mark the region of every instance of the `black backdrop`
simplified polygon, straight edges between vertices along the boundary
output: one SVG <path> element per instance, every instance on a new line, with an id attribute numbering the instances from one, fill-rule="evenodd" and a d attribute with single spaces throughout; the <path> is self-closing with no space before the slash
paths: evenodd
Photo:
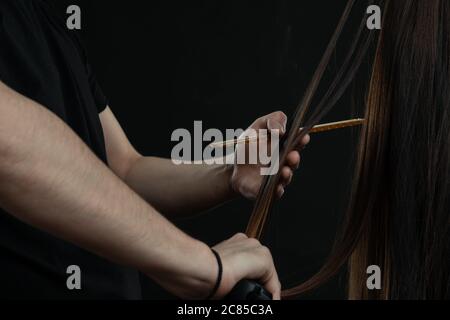
<path id="1" fill-rule="evenodd" d="M 63 14 L 68 4 L 78 4 L 82 10 L 82 34 L 94 69 L 116 115 L 134 146 L 145 155 L 168 157 L 174 144 L 170 141 L 172 131 L 178 128 L 192 129 L 194 120 L 202 120 L 205 128 L 244 128 L 258 117 L 276 110 L 282 110 L 290 116 L 302 94 L 327 44 L 345 5 L 346 0 L 295 0 L 247 1 L 192 0 L 188 1 L 153 0 L 149 1 L 60 0 L 54 1 Z M 301 168 L 284 197 L 275 208 L 275 215 L 269 224 L 264 242 L 271 248 L 284 288 L 304 280 L 318 270 L 329 252 L 340 220 L 347 204 L 350 186 L 357 131 L 344 130 L 315 136 L 303 155 Z M 176 223 L 186 232 L 210 244 L 214 244 L 244 230 L 253 204 L 245 200 L 238 200 L 187 221 Z M 342 274 L 306 298 L 332 299 L 345 297 L 345 278 Z M 350 117 L 351 95 L 347 94 L 325 120 L 341 120 Z M 353 30 L 365 12 L 364 1 L 360 1 L 343 39 L 341 49 L 344 53 Z M 172 298 L 149 280 L 143 278 L 144 294 L 147 299 Z M 331 66 L 339 66 L 340 55 L 336 53 Z"/>

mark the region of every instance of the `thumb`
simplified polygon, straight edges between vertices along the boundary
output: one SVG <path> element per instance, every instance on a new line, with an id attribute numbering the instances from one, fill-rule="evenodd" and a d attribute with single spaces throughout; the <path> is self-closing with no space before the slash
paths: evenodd
<path id="1" fill-rule="evenodd" d="M 281 135 L 285 134 L 286 130 L 286 122 L 285 120 L 282 124 L 278 121 L 270 118 L 267 121 L 267 129 L 270 131 L 275 130 L 279 130 Z"/>

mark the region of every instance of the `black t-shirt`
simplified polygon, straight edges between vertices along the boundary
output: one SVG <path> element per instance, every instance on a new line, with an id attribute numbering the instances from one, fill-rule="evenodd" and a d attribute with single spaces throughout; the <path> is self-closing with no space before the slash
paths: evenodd
<path id="1" fill-rule="evenodd" d="M 98 114 L 105 109 L 107 102 L 99 86 L 87 61 L 85 52 L 74 32 L 68 30 L 63 19 L 57 15 L 51 5 L 42 0 L 0 0 L 0 80 L 18 92 L 43 105 L 58 116 L 73 129 L 100 159 L 106 163 L 106 155 L 103 134 Z M 116 265 L 84 250 L 25 224 L 0 209 L 0 298 L 29 298 L 136 299 L 141 297 L 138 272 L 121 266 Z M 69 276 L 66 269 L 72 265 L 80 266 L 81 272 L 81 290 L 68 290 L 66 282 Z"/>

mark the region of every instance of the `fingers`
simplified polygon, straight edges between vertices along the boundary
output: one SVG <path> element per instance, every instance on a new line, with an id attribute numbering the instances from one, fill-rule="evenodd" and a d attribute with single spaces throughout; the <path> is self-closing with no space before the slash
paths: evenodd
<path id="1" fill-rule="evenodd" d="M 288 155 L 286 159 L 286 166 L 284 166 L 281 170 L 280 183 L 277 190 L 277 198 L 282 198 L 285 192 L 285 188 L 292 183 L 294 172 L 294 171 L 298 169 L 300 165 L 301 159 L 300 153 L 297 151 L 293 151 L 288 154 Z"/>
<path id="2" fill-rule="evenodd" d="M 218 292 L 218 298 L 226 296 L 241 279 L 254 280 L 264 286 L 266 290 L 270 292 L 275 300 L 280 299 L 281 291 L 281 287 L 272 256 L 269 249 L 261 244 L 257 239 L 249 238 L 244 233 L 238 233 L 228 240 L 214 247 L 221 257 L 223 266 L 223 275 L 221 285 Z"/>
<path id="3" fill-rule="evenodd" d="M 280 183 L 277 190 L 276 195 L 278 199 L 282 198 L 285 192 L 285 187 L 286 187 L 292 182 L 293 176 L 293 170 L 289 167 L 285 166 L 287 167 L 283 167 L 281 174 L 281 178 Z"/>
<path id="4" fill-rule="evenodd" d="M 306 145 L 310 143 L 311 140 L 310 135 L 305 135 L 300 142 L 296 149 L 288 154 L 286 160 L 286 164 L 293 170 L 297 170 L 300 164 L 301 159 L 300 152 L 302 150 L 306 147 Z"/>
<path id="5" fill-rule="evenodd" d="M 279 199 L 282 198 L 285 192 L 285 187 L 286 187 L 292 182 L 293 176 L 293 170 L 289 167 L 283 167 L 281 174 L 280 180 L 280 184 L 278 185 L 276 193 L 276 197 Z"/>
<path id="6" fill-rule="evenodd" d="M 262 117 L 258 119 L 252 124 L 250 128 L 255 129 L 279 130 L 281 135 L 285 134 L 287 125 L 287 118 L 286 114 L 281 111 L 278 111 Z M 306 134 L 299 143 L 298 149 L 300 150 L 304 148 L 310 141 L 310 134 Z"/>
<path id="7" fill-rule="evenodd" d="M 310 143 L 311 139 L 310 135 L 308 134 L 306 134 L 298 144 L 296 147 L 296 150 L 300 151 L 306 148 L 306 146 Z"/>
<path id="8" fill-rule="evenodd" d="M 280 130 L 281 133 L 284 133 L 286 131 L 287 121 L 287 115 L 280 111 L 278 111 L 262 117 L 256 120 L 251 127 L 251 128 L 256 129 L 258 129 Z"/>
<path id="9" fill-rule="evenodd" d="M 298 169 L 300 165 L 301 159 L 300 153 L 311 140 L 310 134 L 304 136 L 287 156 L 280 170 L 282 170 L 279 185 L 276 190 L 276 197 L 280 198 L 284 195 L 286 187 L 292 182 L 294 171 Z M 261 129 L 278 130 L 282 136 L 286 131 L 287 117 L 283 112 L 279 111 L 262 117 L 255 121 L 251 128 L 257 130 Z M 236 188 L 241 195 L 248 199 L 254 200 L 257 196 L 260 190 L 261 182 L 263 181 L 258 173 L 258 179 L 255 179 L 254 175 L 247 179 L 241 179 Z M 252 170 L 259 170 L 259 168 L 255 166 Z M 256 172 L 250 170 L 246 172 Z M 240 175 L 244 176 L 246 175 L 242 174 Z"/>
<path id="10" fill-rule="evenodd" d="M 285 166 L 282 168 L 280 184 L 278 188 L 277 193 L 278 198 L 282 197 L 284 193 L 284 188 L 289 185 L 292 181 L 293 177 L 293 172 L 299 168 L 301 160 L 300 152 L 298 151 L 304 148 L 311 140 L 309 135 L 305 135 L 301 141 L 299 145 L 298 149 L 291 152 L 287 155 L 286 160 Z"/>
<path id="11" fill-rule="evenodd" d="M 238 240 L 246 239 L 249 237 L 246 234 L 242 233 L 237 233 L 239 234 L 235 234 L 231 239 Z"/>
<path id="12" fill-rule="evenodd" d="M 293 170 L 297 170 L 299 167 L 301 159 L 300 153 L 297 151 L 291 151 L 287 156 L 286 161 L 286 165 L 290 167 Z"/>
<path id="13" fill-rule="evenodd" d="M 271 132 L 274 131 L 278 131 L 280 134 L 280 136 L 284 135 L 286 130 L 286 124 L 284 124 L 276 120 L 269 118 L 267 121 L 266 125 L 267 129 Z"/>
<path id="14" fill-rule="evenodd" d="M 268 291 L 273 294 L 273 300 L 280 300 L 281 296 L 281 286 L 275 266 L 273 260 L 272 256 L 268 247 L 260 246 L 261 255 L 265 256 L 267 262 L 266 266 L 267 268 L 264 276 L 260 279 L 261 283 L 265 288 Z"/>
<path id="15" fill-rule="evenodd" d="M 310 143 L 311 139 L 310 135 L 308 134 L 304 136 L 301 142 L 302 145 L 305 146 Z"/>
<path id="16" fill-rule="evenodd" d="M 282 198 L 285 192 L 285 188 L 281 185 L 279 185 L 277 189 L 277 198 L 280 198 L 278 199 Z"/>
<path id="17" fill-rule="evenodd" d="M 272 293 L 273 299 L 274 300 L 280 300 L 281 298 L 281 284 L 278 278 L 277 274 L 275 270 L 273 270 L 274 273 L 267 282 L 263 284 L 266 290 Z"/>
<path id="18" fill-rule="evenodd" d="M 309 144 L 311 140 L 311 136 L 308 134 L 306 134 L 306 135 L 302 137 L 302 139 L 297 142 L 297 144 L 292 148 L 295 150 L 300 152 L 304 149 L 305 149 L 308 144 Z"/>
<path id="19" fill-rule="evenodd" d="M 287 121 L 287 116 L 282 112 L 276 112 L 267 116 L 267 122 L 266 126 L 268 130 L 272 131 L 273 130 L 278 130 L 280 133 L 280 135 L 284 135 L 286 131 Z"/>
<path id="20" fill-rule="evenodd" d="M 287 123 L 287 119 L 288 119 L 286 114 L 285 113 L 281 111 L 278 111 L 268 115 L 268 118 L 272 119 L 275 121 L 277 121 L 283 125 L 283 127 L 286 127 Z"/>
<path id="21" fill-rule="evenodd" d="M 292 169 L 288 167 L 284 167 L 282 170 L 281 175 L 281 183 L 283 187 L 285 187 L 289 185 L 292 181 L 293 177 L 293 173 Z"/>

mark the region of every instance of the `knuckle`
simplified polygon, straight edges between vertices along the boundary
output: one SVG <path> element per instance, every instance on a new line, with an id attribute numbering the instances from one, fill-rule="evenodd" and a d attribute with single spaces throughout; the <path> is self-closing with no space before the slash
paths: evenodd
<path id="1" fill-rule="evenodd" d="M 287 118 L 286 114 L 284 112 L 280 111 L 277 111 L 272 114 L 279 119 L 283 120 Z"/>
<path id="2" fill-rule="evenodd" d="M 270 257 L 271 259 L 272 256 L 269 248 L 265 246 L 261 246 L 260 249 L 261 253 L 267 257 Z"/>
<path id="3" fill-rule="evenodd" d="M 261 245 L 260 241 L 254 238 L 251 238 L 248 240 L 249 244 L 256 246 L 261 246 Z"/>

